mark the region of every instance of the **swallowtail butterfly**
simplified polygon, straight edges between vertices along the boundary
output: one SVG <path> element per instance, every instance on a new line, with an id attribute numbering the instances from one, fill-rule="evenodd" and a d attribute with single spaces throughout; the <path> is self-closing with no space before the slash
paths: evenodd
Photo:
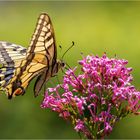
<path id="1" fill-rule="evenodd" d="M 29 46 L 27 49 L 19 45 L 17 45 L 10 43 L 2 41 L 0 41 L 0 85 L 1 89 L 5 91 L 8 96 L 9 100 L 10 99 L 14 96 L 19 95 L 23 95 L 30 82 L 34 77 L 38 76 L 34 86 L 34 94 L 36 97 L 39 93 L 44 83 L 48 81 L 50 77 L 54 76 L 58 71 L 60 68 L 64 66 L 64 63 L 58 60 L 57 59 L 57 52 L 55 40 L 53 27 L 50 18 L 47 13 L 45 13 L 40 14 L 40 15 L 34 32 Z"/>

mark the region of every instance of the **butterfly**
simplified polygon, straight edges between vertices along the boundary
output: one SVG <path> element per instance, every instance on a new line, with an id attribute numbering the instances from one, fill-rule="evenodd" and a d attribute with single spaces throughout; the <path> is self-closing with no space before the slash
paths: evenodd
<path id="1" fill-rule="evenodd" d="M 37 76 L 37 78 L 34 87 L 34 96 L 37 97 L 42 87 L 52 76 L 56 75 L 56 74 L 60 68 L 64 67 L 64 63 L 62 61 L 58 60 L 57 59 L 57 50 L 55 40 L 54 31 L 51 20 L 47 13 L 41 13 L 39 17 L 36 26 L 34 33 L 33 33 L 29 47 L 27 49 L 19 45 L 14 44 L 2 41 L 0 41 L 0 85 L 1 89 L 5 91 L 8 96 L 10 100 L 13 96 L 22 95 L 24 94 L 30 82 L 33 78 Z"/>

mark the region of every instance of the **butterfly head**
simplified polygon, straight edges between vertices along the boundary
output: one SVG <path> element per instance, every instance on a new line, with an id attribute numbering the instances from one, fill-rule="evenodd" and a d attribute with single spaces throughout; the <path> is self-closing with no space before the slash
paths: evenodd
<path id="1" fill-rule="evenodd" d="M 58 61 L 54 64 L 52 72 L 54 76 L 61 68 L 65 67 L 65 64 L 63 60 L 56 60 Z"/>
<path id="2" fill-rule="evenodd" d="M 58 64 L 57 68 L 58 66 L 58 70 L 64 67 L 65 67 L 65 62 L 62 60 L 57 60 L 57 66 Z"/>

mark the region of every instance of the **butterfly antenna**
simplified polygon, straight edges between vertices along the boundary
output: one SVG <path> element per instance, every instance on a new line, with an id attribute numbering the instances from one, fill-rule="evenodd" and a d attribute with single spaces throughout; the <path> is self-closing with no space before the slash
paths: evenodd
<path id="1" fill-rule="evenodd" d="M 73 40 L 72 43 L 72 45 L 65 51 L 62 57 L 62 61 L 65 55 L 74 45 L 75 44 Z"/>

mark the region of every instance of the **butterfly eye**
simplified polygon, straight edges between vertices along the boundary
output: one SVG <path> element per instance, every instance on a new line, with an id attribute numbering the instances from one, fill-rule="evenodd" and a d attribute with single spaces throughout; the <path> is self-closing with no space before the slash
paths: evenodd
<path id="1" fill-rule="evenodd" d="M 64 61 L 63 63 L 62 61 L 61 66 L 64 67 L 65 65 Z"/>

